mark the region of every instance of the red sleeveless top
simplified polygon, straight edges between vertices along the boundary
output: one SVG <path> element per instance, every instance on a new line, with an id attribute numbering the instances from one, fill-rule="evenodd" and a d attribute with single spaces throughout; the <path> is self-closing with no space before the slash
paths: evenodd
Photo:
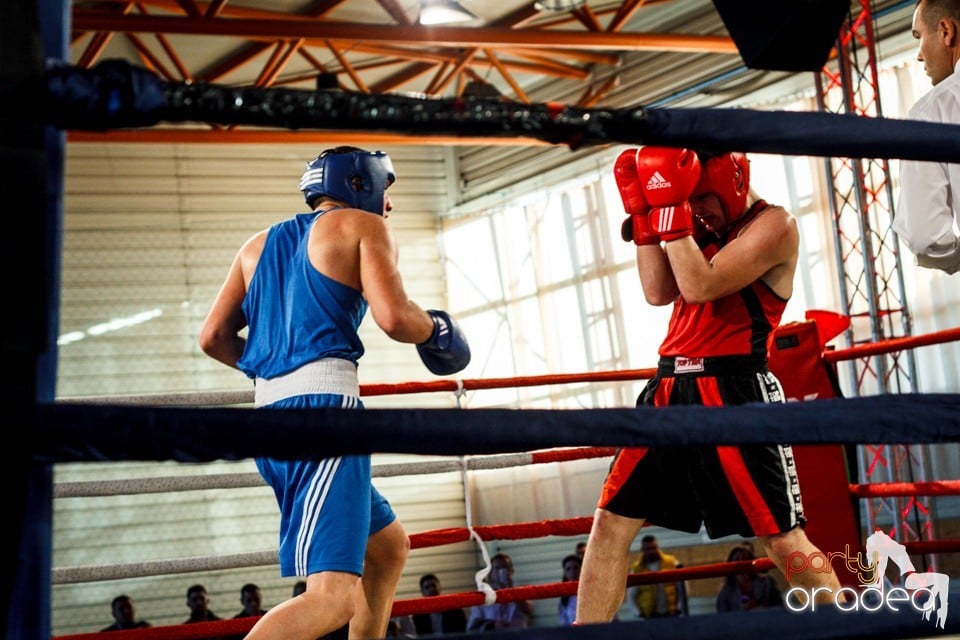
<path id="1" fill-rule="evenodd" d="M 713 301 L 702 304 L 687 304 L 680 295 L 675 301 L 666 337 L 658 350 L 661 357 L 712 357 L 736 355 L 751 355 L 766 359 L 767 341 L 772 330 L 778 326 L 787 301 L 776 294 L 764 283 L 758 280 L 741 290 Z M 708 260 L 740 232 L 743 226 L 768 208 L 766 201 L 758 200 L 747 212 L 722 238 L 703 247 L 702 251 Z"/>

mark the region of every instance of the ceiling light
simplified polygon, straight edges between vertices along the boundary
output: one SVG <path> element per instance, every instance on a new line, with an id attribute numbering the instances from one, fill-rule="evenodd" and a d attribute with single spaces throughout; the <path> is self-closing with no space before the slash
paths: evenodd
<path id="1" fill-rule="evenodd" d="M 586 0 L 539 0 L 534 3 L 534 8 L 539 11 L 552 12 L 559 12 L 572 11 L 581 8 L 586 4 Z"/>
<path id="2" fill-rule="evenodd" d="M 419 19 L 420 25 L 428 25 L 447 24 L 465 22 L 477 19 L 477 16 L 464 8 L 455 0 L 421 0 L 421 9 Z"/>

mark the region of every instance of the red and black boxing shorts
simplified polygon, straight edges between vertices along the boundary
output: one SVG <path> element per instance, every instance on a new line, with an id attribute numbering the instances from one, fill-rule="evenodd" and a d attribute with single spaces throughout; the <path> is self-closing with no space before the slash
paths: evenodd
<path id="1" fill-rule="evenodd" d="M 694 533 L 704 524 L 711 539 L 738 533 L 746 537 L 775 535 L 805 524 L 799 484 L 790 445 L 750 445 L 746 446 L 718 446 L 623 448 L 617 452 L 603 486 L 598 506 L 621 516 L 644 519 L 657 526 Z M 711 358 L 661 358 L 657 375 L 649 381 L 638 398 L 637 405 L 669 406 L 678 405 L 728 406 L 754 402 L 784 402 L 782 387 L 760 358 L 735 356 Z"/>

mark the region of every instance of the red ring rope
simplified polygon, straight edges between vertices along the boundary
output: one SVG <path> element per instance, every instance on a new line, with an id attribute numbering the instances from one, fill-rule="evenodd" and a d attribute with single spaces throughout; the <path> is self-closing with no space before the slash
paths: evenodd
<path id="1" fill-rule="evenodd" d="M 888 483 L 850 484 L 851 493 L 860 498 L 890 497 L 935 496 L 955 496 L 960 495 L 960 480 L 947 480 L 943 481 L 916 482 L 906 483 Z"/>
<path id="2" fill-rule="evenodd" d="M 826 362 L 834 362 L 850 360 L 862 357 L 893 352 L 921 346 L 925 346 L 960 340 L 960 328 L 953 328 L 918 336 L 911 336 L 888 339 L 843 349 L 825 351 L 822 356 Z"/>

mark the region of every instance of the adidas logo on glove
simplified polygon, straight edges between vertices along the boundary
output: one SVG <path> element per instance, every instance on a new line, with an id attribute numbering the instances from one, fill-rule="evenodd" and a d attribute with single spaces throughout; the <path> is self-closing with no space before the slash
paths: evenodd
<path id="1" fill-rule="evenodd" d="M 672 187 L 672 184 L 661 175 L 659 171 L 655 171 L 648 181 L 645 188 L 648 190 L 652 190 L 668 188 Z"/>

